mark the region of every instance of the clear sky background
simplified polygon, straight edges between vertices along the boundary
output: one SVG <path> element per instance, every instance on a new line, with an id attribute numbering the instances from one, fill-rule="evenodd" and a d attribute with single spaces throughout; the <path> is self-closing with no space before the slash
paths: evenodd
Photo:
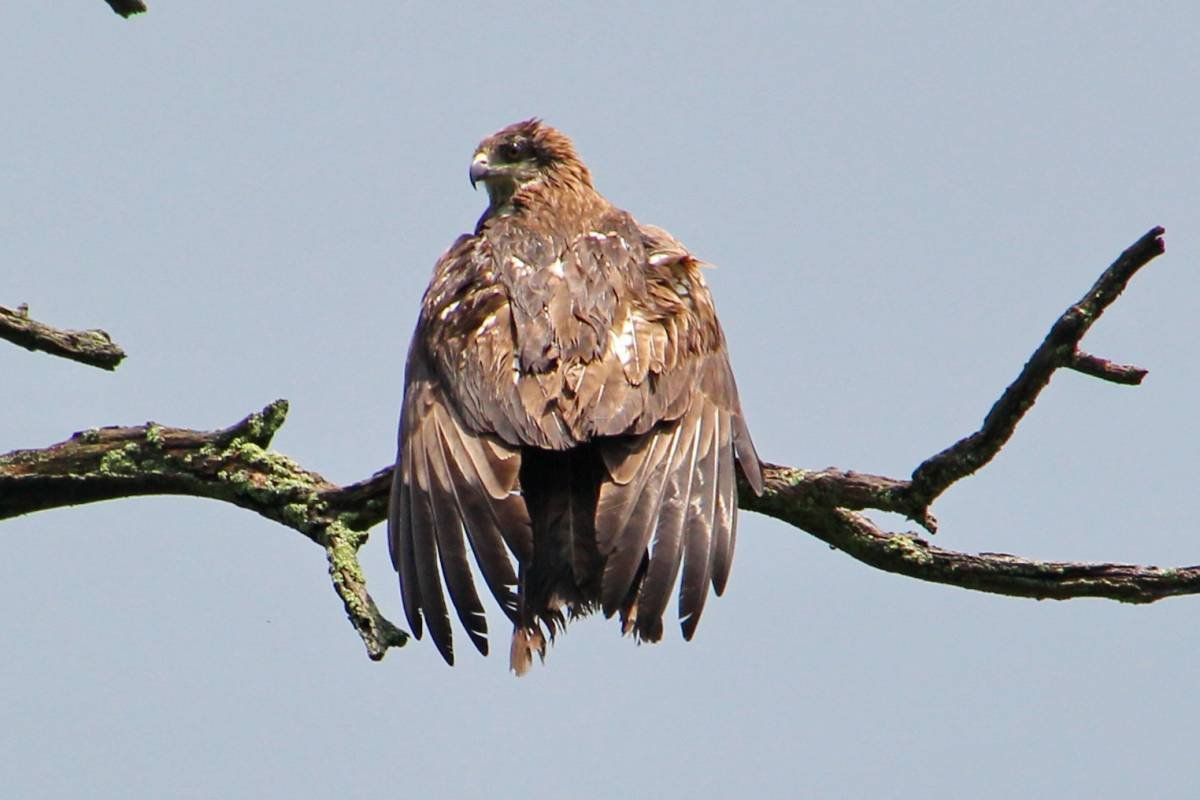
<path id="1" fill-rule="evenodd" d="M 1121 250 L 1155 224 L 1166 226 L 1168 253 L 1145 270 L 1084 343 L 1090 351 L 1152 370 L 1136 390 L 1060 372 L 999 459 L 938 502 L 939 546 L 1046 558 L 1179 565 L 1200 562 L 1197 522 L 1200 251 L 1200 15 L 1186 2 L 1114 13 L 1098 4 L 900 5 L 679 3 L 586 5 L 155 1 L 150 14 L 124 22 L 99 1 L 7 4 L 0 16 L 0 303 L 64 327 L 105 327 L 130 355 L 113 375 L 0 343 L 0 450 L 48 445 L 87 427 L 145 422 L 219 428 L 281 396 L 293 405 L 275 447 L 338 483 L 361 479 L 392 460 L 406 346 L 434 259 L 485 205 L 466 180 L 470 154 L 483 135 L 534 114 L 569 133 L 610 200 L 676 235 L 707 261 L 752 431 L 765 460 L 807 467 L 836 466 L 905 477 L 920 460 L 974 429 L 1056 318 Z M 0 524 L 0 784 L 6 797 L 901 797 L 1196 796 L 1200 597 L 1134 608 L 1107 601 L 1038 602 L 972 593 L 877 572 L 776 521 L 745 513 L 729 591 L 708 606 L 695 641 L 637 647 L 600 617 L 575 624 L 528 679 L 514 680 L 502 655 L 444 666 L 427 640 L 370 663 L 328 583 L 323 552 L 298 534 L 229 505 L 169 496 L 58 510 Z M 362 554 L 372 592 L 393 621 L 403 617 L 381 527 Z"/>

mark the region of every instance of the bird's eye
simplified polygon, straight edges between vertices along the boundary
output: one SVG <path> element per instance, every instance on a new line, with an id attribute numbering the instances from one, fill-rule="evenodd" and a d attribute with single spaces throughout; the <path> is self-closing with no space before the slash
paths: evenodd
<path id="1" fill-rule="evenodd" d="M 505 142 L 500 145 L 499 152 L 502 158 L 507 161 L 516 161 L 527 155 L 529 147 L 527 141 L 521 140 L 513 142 Z"/>

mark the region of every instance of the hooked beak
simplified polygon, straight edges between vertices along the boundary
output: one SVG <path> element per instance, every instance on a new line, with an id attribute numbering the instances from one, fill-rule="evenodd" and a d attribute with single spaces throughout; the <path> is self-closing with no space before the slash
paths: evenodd
<path id="1" fill-rule="evenodd" d="M 469 176 L 472 187 L 475 188 L 477 183 L 485 180 L 489 177 L 490 173 L 486 154 L 481 152 L 476 154 L 470 167 Z"/>

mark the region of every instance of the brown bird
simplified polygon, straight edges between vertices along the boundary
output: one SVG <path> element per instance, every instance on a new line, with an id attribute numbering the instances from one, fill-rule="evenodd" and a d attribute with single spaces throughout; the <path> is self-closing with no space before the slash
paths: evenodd
<path id="1" fill-rule="evenodd" d="M 453 663 L 451 625 L 441 579 L 475 648 L 487 655 L 486 616 L 471 575 L 467 542 L 491 593 L 514 625 L 509 665 L 521 675 L 567 620 L 600 609 L 641 641 L 659 641 L 663 632 L 663 615 L 682 567 L 679 613 L 684 638 L 692 638 L 711 585 L 719 596 L 726 586 L 734 549 L 737 495 L 735 460 L 753 491 L 762 492 L 761 466 L 743 418 L 720 326 L 697 259 L 665 231 L 640 223 L 599 195 L 569 138 L 534 118 L 508 126 L 480 143 L 470 167 L 470 182 L 485 184 L 490 202 L 472 234 L 460 236 L 436 263 L 410 347 L 389 513 L 389 548 L 400 579 L 405 614 L 416 638 L 425 624 L 446 663 Z"/>

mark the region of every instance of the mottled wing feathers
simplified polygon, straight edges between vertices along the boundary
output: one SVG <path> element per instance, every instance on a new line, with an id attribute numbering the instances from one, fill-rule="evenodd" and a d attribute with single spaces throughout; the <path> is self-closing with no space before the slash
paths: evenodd
<path id="1" fill-rule="evenodd" d="M 529 517 L 518 491 L 519 452 L 494 438 L 467 431 L 425 366 L 424 358 L 414 352 L 410 357 L 400 437 L 400 453 L 393 480 L 389 519 L 389 543 L 393 564 L 400 575 L 405 614 L 415 636 L 421 637 L 424 622 L 444 659 L 453 664 L 452 631 L 440 581 L 443 576 L 460 621 L 478 650 L 487 653 L 486 617 L 471 577 L 466 551 L 468 542 L 488 588 L 509 617 L 516 620 L 515 575 L 508 551 L 526 559 L 533 553 Z"/>
<path id="2" fill-rule="evenodd" d="M 601 592 L 602 607 L 608 616 L 628 606 L 628 592 L 637 590 L 634 619 L 627 619 L 625 624 L 642 638 L 654 642 L 662 637 L 662 616 L 682 567 L 678 613 L 685 638 L 692 638 L 711 584 L 718 593 L 723 591 L 732 560 L 737 489 L 734 472 L 736 406 L 730 409 L 727 391 L 713 391 L 711 386 L 733 388 L 721 382 L 730 375 L 723 354 L 715 353 L 700 359 L 701 379 L 685 414 L 678 420 L 664 422 L 641 438 L 605 442 L 601 447 L 611 480 L 601 486 L 596 525 L 601 553 L 607 557 Z M 644 576 L 640 576 L 642 557 L 649 547 L 650 556 Z"/>
<path id="3" fill-rule="evenodd" d="M 719 324 L 697 261 L 670 235 L 609 207 L 586 226 L 567 233 L 517 217 L 484 219 L 476 236 L 463 236 L 442 256 L 425 297 L 410 357 L 389 531 L 393 562 L 400 574 L 406 617 L 418 637 L 426 626 L 446 661 L 453 657 L 450 623 L 442 582 L 472 643 L 486 653 L 486 619 L 472 580 L 466 548 L 470 547 L 491 592 L 517 626 L 512 663 L 519 672 L 544 645 L 542 624 L 551 636 L 566 611 L 584 614 L 596 604 L 608 615 L 621 614 L 625 630 L 651 642 L 662 638 L 664 612 L 678 582 L 681 629 L 691 639 L 711 586 L 719 595 L 725 587 L 733 555 L 737 496 L 735 459 L 755 492 L 763 486 L 760 466 L 742 416 Z"/>

